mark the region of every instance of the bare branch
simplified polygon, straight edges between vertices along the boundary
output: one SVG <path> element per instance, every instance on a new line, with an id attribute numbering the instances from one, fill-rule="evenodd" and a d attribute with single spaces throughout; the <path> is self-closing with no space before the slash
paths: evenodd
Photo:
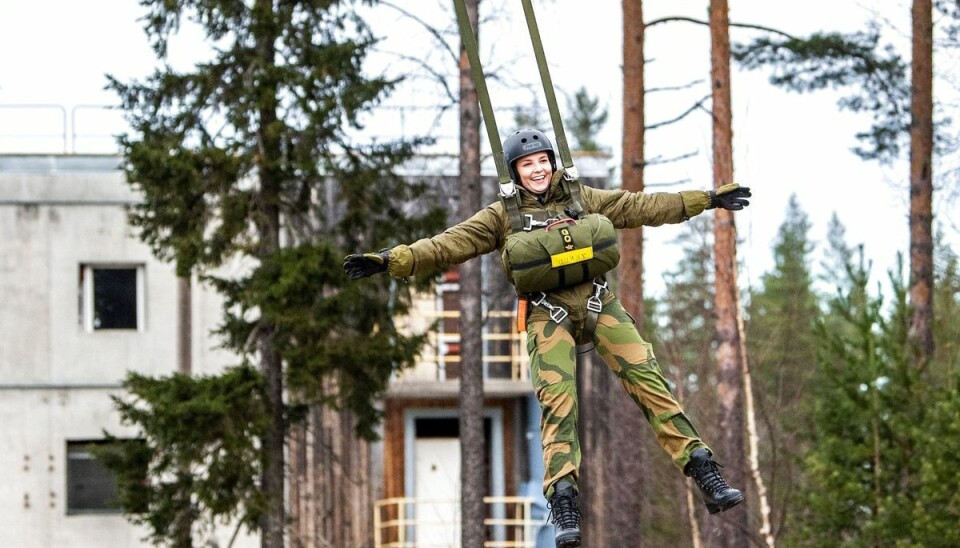
<path id="1" fill-rule="evenodd" d="M 650 130 L 655 129 L 677 122 L 681 120 L 694 111 L 702 107 L 702 105 L 712 96 L 706 95 L 700 100 L 680 115 L 672 119 L 646 126 L 645 129 Z"/>
<path id="2" fill-rule="evenodd" d="M 699 150 L 694 150 L 696 151 L 686 153 L 679 156 L 664 159 L 662 156 L 657 156 L 645 161 L 644 166 L 650 166 L 661 165 L 680 161 L 699 155 Z"/>
<path id="3" fill-rule="evenodd" d="M 681 90 L 688 89 L 705 82 L 705 79 L 697 79 L 687 84 L 676 86 L 671 86 L 652 88 L 647 89 L 645 92 L 647 94 L 666 91 L 676 91 Z"/>
<path id="4" fill-rule="evenodd" d="M 422 69 L 437 83 L 442 87 L 444 94 L 449 100 L 454 102 L 458 101 L 458 97 L 450 87 L 448 81 L 449 75 L 444 74 L 437 70 L 423 58 L 411 55 L 388 51 L 381 51 L 381 53 L 392 55 L 402 60 L 410 62 L 418 66 Z"/>
<path id="5" fill-rule="evenodd" d="M 459 53 L 454 51 L 443 34 L 439 30 L 428 23 L 421 18 L 413 14 L 405 9 L 390 2 L 385 1 L 380 3 L 393 9 L 421 25 L 427 32 L 431 34 L 438 43 L 448 54 L 454 66 L 459 65 Z"/>
<path id="6" fill-rule="evenodd" d="M 706 26 L 710 24 L 706 21 L 689 17 L 679 16 L 669 16 L 645 23 L 643 27 L 647 28 L 664 23 L 673 22 L 686 22 Z M 778 29 L 767 27 L 761 25 L 742 23 L 737 23 L 731 22 L 729 26 L 732 28 L 743 28 L 763 31 L 779 35 L 788 39 L 794 40 L 796 37 Z"/>

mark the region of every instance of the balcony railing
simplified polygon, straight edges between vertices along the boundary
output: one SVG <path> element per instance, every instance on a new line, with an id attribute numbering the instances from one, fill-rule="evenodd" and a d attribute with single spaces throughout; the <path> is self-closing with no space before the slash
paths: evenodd
<path id="1" fill-rule="evenodd" d="M 408 325 L 415 331 L 424 331 L 432 324 L 439 322 L 441 330 L 429 333 L 428 342 L 415 367 L 400 374 L 397 378 L 400 382 L 422 380 L 443 381 L 457 379 L 461 358 L 457 350 L 460 343 L 460 333 L 443 332 L 442 325 L 445 320 L 455 320 L 459 318 L 459 311 L 440 311 L 428 308 L 420 308 L 408 320 Z M 525 335 L 516 331 L 513 311 L 489 311 L 486 315 L 485 328 L 482 336 L 484 353 L 482 360 L 485 379 L 498 379 L 525 382 L 529 381 L 529 369 Z"/>
<path id="2" fill-rule="evenodd" d="M 460 546 L 460 502 L 453 500 L 430 500 L 411 498 L 393 498 L 376 501 L 374 511 L 374 522 L 375 548 L 447 548 Z M 484 498 L 487 517 L 484 521 L 486 532 L 485 548 L 534 548 L 537 530 L 543 521 L 533 519 L 531 513 L 533 497 L 502 496 Z"/>

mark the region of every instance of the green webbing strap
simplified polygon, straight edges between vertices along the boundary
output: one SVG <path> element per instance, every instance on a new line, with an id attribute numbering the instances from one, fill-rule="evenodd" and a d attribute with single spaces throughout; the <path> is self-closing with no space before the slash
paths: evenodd
<path id="1" fill-rule="evenodd" d="M 499 181 L 501 185 L 511 182 L 503 153 L 502 147 L 479 56 L 476 39 L 469 18 L 464 0 L 453 0 L 460 29 L 461 40 L 466 51 L 484 122 L 496 166 Z"/>
<path id="2" fill-rule="evenodd" d="M 580 191 L 581 190 L 578 172 L 572 161 L 572 156 L 566 138 L 554 88 L 545 56 L 536 19 L 531 0 L 522 0 L 523 7 L 532 44 L 537 62 L 546 99 L 562 164 L 565 171 L 564 181 L 573 204 L 573 209 L 578 215 L 583 213 Z"/>
<path id="3" fill-rule="evenodd" d="M 519 195 L 515 189 L 515 185 L 510 176 L 503 151 L 492 106 L 486 84 L 479 56 L 477 43 L 464 0 L 453 0 L 460 31 L 460 37 L 467 55 L 483 118 L 497 172 L 501 198 L 509 216 L 513 230 L 518 231 L 522 229 L 522 220 L 519 210 Z"/>
<path id="4" fill-rule="evenodd" d="M 556 96 L 546 60 L 531 0 L 522 0 L 523 7 L 532 44 L 537 62 L 551 120 L 553 127 L 562 164 L 565 169 L 573 168 L 573 163 L 559 111 Z"/>

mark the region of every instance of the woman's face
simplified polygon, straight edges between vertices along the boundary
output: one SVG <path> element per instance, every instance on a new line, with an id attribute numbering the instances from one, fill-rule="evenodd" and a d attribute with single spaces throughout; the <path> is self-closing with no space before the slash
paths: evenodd
<path id="1" fill-rule="evenodd" d="M 521 157 L 516 163 L 515 168 L 520 179 L 521 185 L 529 191 L 537 195 L 542 194 L 549 188 L 553 171 L 549 156 L 546 152 L 540 152 Z"/>

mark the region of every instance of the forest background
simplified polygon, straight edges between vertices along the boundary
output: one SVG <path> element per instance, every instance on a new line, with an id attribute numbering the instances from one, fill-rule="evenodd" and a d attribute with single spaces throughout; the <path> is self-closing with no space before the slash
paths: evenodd
<path id="1" fill-rule="evenodd" d="M 960 542 L 946 525 L 957 519 L 958 420 L 956 307 L 960 293 L 955 247 L 957 228 L 950 213 L 957 186 L 950 127 L 944 126 L 945 144 L 935 161 L 934 225 L 940 234 L 936 248 L 934 329 L 938 353 L 923 367 L 916 367 L 906 347 L 910 312 L 906 295 L 907 190 L 906 148 L 884 162 L 866 161 L 853 154 L 854 135 L 870 126 L 870 116 L 847 113 L 836 106 L 849 89 L 795 96 L 774 90 L 763 71 L 736 72 L 733 79 L 735 179 L 755 189 L 754 205 L 737 218 L 748 351 L 752 371 L 761 444 L 760 457 L 772 510 L 766 517 L 773 529 L 764 531 L 751 515 L 748 538 L 769 544 L 770 535 L 788 544 L 814 544 L 950 546 Z M 711 242 L 705 220 L 685 226 L 647 231 L 648 328 L 666 372 L 707 434 L 715 428 L 712 414 L 717 405 L 711 361 L 712 341 Z M 616 157 L 619 47 L 606 41 L 617 35 L 616 12 L 588 11 L 561 2 L 545 5 L 540 19 L 558 87 L 572 94 L 582 86 L 611 112 L 609 125 L 599 128 L 594 140 Z M 649 123 L 680 116 L 703 98 L 710 37 L 703 25 L 679 23 L 649 31 L 647 88 L 678 88 L 655 94 L 672 99 L 647 104 Z M 801 13 L 748 2 L 731 6 L 731 19 L 802 34 L 820 31 L 862 31 L 875 20 L 885 43 L 909 52 L 909 5 L 826 3 L 818 10 L 808 2 Z M 648 134 L 647 159 L 686 157 L 648 168 L 650 190 L 710 186 L 710 119 L 695 108 L 680 122 Z M 456 78 L 455 68 L 423 57 L 438 49 L 406 38 L 423 35 L 424 26 L 382 3 L 362 14 L 382 41 L 366 70 L 375 75 L 409 74 L 418 99 L 429 99 L 424 82 L 441 82 L 418 69 L 444 65 L 443 73 Z M 524 33 L 512 27 L 520 18 L 500 15 L 507 9 L 492 2 L 484 7 L 491 20 L 486 49 L 499 85 L 493 88 L 494 99 L 508 110 L 530 108 L 538 88 Z M 87 100 L 71 70 L 44 70 L 56 65 L 10 54 L 6 46 L 0 102 L 64 102 L 64 89 L 77 94 L 65 101 L 111 102 L 91 91 Z M 651 485 L 650 496 L 671 501 L 645 515 L 646 539 L 654 546 L 696 537 L 697 519 L 685 520 L 685 486 L 678 480 Z M 948 31 L 937 44 L 937 121 L 947 122 L 956 89 L 951 87 L 953 37 Z M 404 115 L 404 135 L 432 134 L 441 146 L 454 125 L 428 115 L 426 122 Z M 198 51 L 188 29 L 173 58 L 190 65 Z M 429 12 L 435 28 L 447 29 L 452 13 L 439 3 Z M 143 76 L 134 63 L 103 68 L 118 78 Z M 116 59 L 116 35 L 104 51 L 83 59 Z M 385 105 L 411 106 L 402 85 Z M 388 135 L 400 125 L 395 122 L 382 129 L 370 123 L 367 135 Z M 937 19 L 949 27 L 956 14 L 949 2 Z M 130 44 L 143 44 L 138 28 L 130 23 Z M 445 103 L 443 93 L 420 108 Z M 659 15 L 652 4 L 645 18 L 656 19 Z M 29 81 L 44 91 L 20 89 Z M 53 11 L 68 19 L 66 4 Z M 703 20 L 703 6 L 689 16 Z M 39 40 L 37 32 L 17 44 Z M 17 36 L 13 25 L 2 36 Z"/>

